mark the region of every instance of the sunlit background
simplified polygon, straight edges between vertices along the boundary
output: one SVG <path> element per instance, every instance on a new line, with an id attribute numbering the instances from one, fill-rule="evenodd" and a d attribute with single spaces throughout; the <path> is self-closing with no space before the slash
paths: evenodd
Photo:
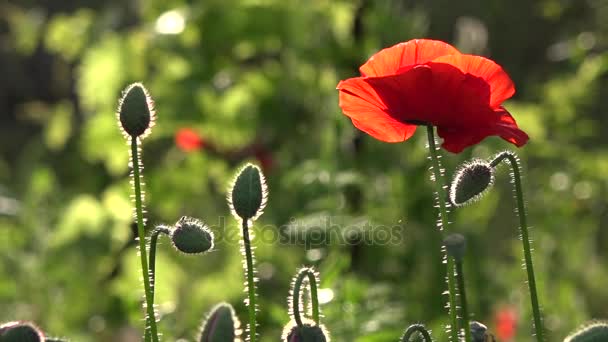
<path id="1" fill-rule="evenodd" d="M 339 109 L 336 88 L 338 80 L 358 75 L 357 67 L 379 49 L 413 38 L 427 37 L 448 41 L 465 52 L 489 56 L 505 67 L 516 83 L 517 95 L 505 104 L 531 138 L 528 145 L 516 151 L 523 160 L 528 209 L 534 240 L 537 275 L 549 341 L 560 341 L 568 332 L 590 318 L 608 318 L 608 0 L 369 1 L 319 0 L 215 0 L 67 1 L 11 0 L 0 4 L 0 320 L 33 320 L 52 335 L 64 335 L 75 341 L 138 341 L 141 335 L 142 297 L 139 266 L 133 237 L 128 169 L 128 148 L 117 127 L 114 115 L 121 89 L 133 81 L 143 81 L 155 100 L 159 120 L 143 147 L 149 225 L 176 222 L 182 214 L 202 218 L 221 238 L 212 254 L 194 257 L 178 255 L 163 237 L 158 257 L 157 301 L 164 341 L 193 340 L 206 311 L 222 300 L 234 305 L 241 320 L 247 319 L 237 229 L 226 204 L 226 188 L 237 167 L 248 160 L 263 166 L 270 188 L 269 205 L 256 225 L 260 307 L 261 341 L 277 341 L 286 321 L 290 278 L 301 265 L 315 265 L 320 272 L 323 321 L 337 341 L 377 342 L 396 341 L 407 324 L 424 321 L 439 341 L 445 340 L 444 277 L 423 133 L 403 144 L 385 144 L 357 131 Z M 473 318 L 486 323 L 502 342 L 531 340 L 531 317 L 508 170 L 503 168 L 493 191 L 482 201 L 453 213 L 450 229 L 468 237 L 467 286 Z M 469 157 L 485 158 L 511 146 L 496 137 L 456 155 L 442 151 L 448 174 Z M 369 245 L 365 236 L 378 227 L 389 228 L 396 240 Z M 334 226 L 345 239 L 325 244 L 319 233 Z M 319 238 L 306 245 L 277 239 L 282 236 L 309 235 Z"/>

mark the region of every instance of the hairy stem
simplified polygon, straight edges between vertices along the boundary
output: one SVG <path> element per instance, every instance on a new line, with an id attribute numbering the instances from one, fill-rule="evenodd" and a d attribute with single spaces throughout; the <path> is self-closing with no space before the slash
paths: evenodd
<path id="1" fill-rule="evenodd" d="M 309 284 L 311 300 L 313 321 L 318 325 L 320 320 L 319 307 L 317 289 L 317 280 L 313 270 L 309 268 L 305 268 L 298 274 L 294 284 L 292 298 L 292 308 L 294 319 L 296 323 L 299 327 L 303 326 L 300 313 L 300 293 L 302 284 L 305 277 L 307 276 Z"/>
<path id="2" fill-rule="evenodd" d="M 446 202 L 445 179 L 442 173 L 441 165 L 438 154 L 432 125 L 427 125 L 427 135 L 430 157 L 432 164 L 432 168 L 435 187 L 436 198 L 439 206 L 439 220 L 438 224 L 441 232 L 448 223 L 448 219 Z M 458 341 L 458 319 L 456 309 L 456 294 L 454 268 L 454 261 L 452 257 L 445 255 L 446 260 L 448 292 L 449 298 L 449 311 L 451 322 L 450 336 L 453 342 Z"/>
<path id="3" fill-rule="evenodd" d="M 150 341 L 157 342 L 159 341 L 156 324 L 156 319 L 154 309 L 154 303 L 148 270 L 146 247 L 146 240 L 144 228 L 143 210 L 141 184 L 139 156 L 137 142 L 137 138 L 131 137 L 131 154 L 133 173 L 133 180 L 135 195 L 136 212 L 138 232 L 139 249 L 142 269 L 147 313 L 146 317 L 145 340 L 146 342 Z"/>
<path id="4" fill-rule="evenodd" d="M 150 284 L 153 302 L 154 301 L 155 291 L 155 264 L 156 256 L 157 242 L 159 235 L 163 233 L 167 235 L 171 234 L 170 228 L 163 225 L 158 225 L 152 232 L 150 242 L 149 268 Z"/>
<path id="5" fill-rule="evenodd" d="M 248 296 L 249 324 L 250 342 L 255 342 L 257 338 L 256 331 L 256 305 L 255 282 L 253 264 L 253 257 L 249 233 L 248 220 L 242 220 L 242 226 L 243 244 L 246 260 L 246 270 L 247 276 Z"/>
<path id="6" fill-rule="evenodd" d="M 524 202 L 521 178 L 521 174 L 517 157 L 513 152 L 506 151 L 497 155 L 491 162 L 491 167 L 496 167 L 502 160 L 507 160 L 511 166 L 513 183 L 516 197 L 517 213 L 520 223 L 520 228 L 521 238 L 523 245 L 524 257 L 526 268 L 529 288 L 534 319 L 534 325 L 537 341 L 542 342 L 544 338 L 542 321 L 536 285 L 535 275 L 533 265 L 529 233 L 527 223 L 527 219 Z"/>
<path id="7" fill-rule="evenodd" d="M 415 324 L 408 327 L 401 339 L 401 342 L 410 342 L 410 338 L 417 332 L 421 334 L 424 340 L 424 342 L 432 342 L 432 338 L 431 338 L 430 334 L 423 325 L 419 324 Z"/>
<path id="8" fill-rule="evenodd" d="M 465 341 L 469 342 L 472 341 L 470 328 L 469 327 L 469 316 L 467 302 L 466 292 L 464 280 L 463 265 L 462 260 L 455 260 L 456 269 L 456 273 L 458 286 L 458 290 L 460 297 L 460 302 L 462 323 L 464 330 Z"/>

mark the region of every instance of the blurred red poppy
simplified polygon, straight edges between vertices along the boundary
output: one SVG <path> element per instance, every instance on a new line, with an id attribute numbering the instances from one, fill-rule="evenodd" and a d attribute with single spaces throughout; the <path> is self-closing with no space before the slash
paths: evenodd
<path id="1" fill-rule="evenodd" d="M 496 334 L 499 340 L 507 342 L 512 340 L 515 337 L 517 328 L 517 314 L 514 308 L 509 307 L 505 307 L 498 310 L 495 315 L 496 325 Z"/>
<path id="2" fill-rule="evenodd" d="M 344 114 L 350 117 L 357 128 L 380 140 L 388 142 L 400 142 L 409 139 L 415 132 L 417 125 L 432 125 L 437 127 L 438 135 L 444 140 L 442 146 L 448 151 L 457 153 L 468 147 L 478 143 L 488 136 L 498 136 L 518 146 L 524 145 L 528 140 L 527 134 L 519 129 L 514 119 L 501 104 L 516 92 L 513 83 L 507 74 L 498 64 L 484 57 L 462 54 L 449 44 L 439 41 L 424 39 L 416 39 L 381 50 L 360 67 L 361 76 L 341 81 L 338 85 L 340 106 Z"/>
<path id="3" fill-rule="evenodd" d="M 203 148 L 205 144 L 204 140 L 193 130 L 189 128 L 182 128 L 176 133 L 175 138 L 175 142 L 178 147 L 185 152 L 189 152 Z"/>

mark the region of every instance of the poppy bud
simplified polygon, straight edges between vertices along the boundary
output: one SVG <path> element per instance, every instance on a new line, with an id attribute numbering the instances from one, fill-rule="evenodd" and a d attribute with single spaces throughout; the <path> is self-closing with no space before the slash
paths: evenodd
<path id="1" fill-rule="evenodd" d="M 462 206 L 473 202 L 481 198 L 491 187 L 494 181 L 494 168 L 489 164 L 480 160 L 474 160 L 463 165 L 456 174 L 450 186 L 449 197 L 451 203 L 455 206 Z"/>
<path id="2" fill-rule="evenodd" d="M 476 321 L 471 321 L 469 327 L 470 325 L 470 329 L 472 340 L 472 342 L 496 342 L 495 337 L 488 332 L 487 326 L 481 323 Z"/>
<path id="3" fill-rule="evenodd" d="M 240 170 L 233 183 L 228 199 L 233 215 L 238 219 L 246 220 L 255 219 L 261 215 L 266 204 L 267 196 L 267 188 L 264 177 L 259 167 L 252 164 L 247 164 Z"/>
<path id="4" fill-rule="evenodd" d="M 43 332 L 33 324 L 28 322 L 11 322 L 0 325 L 0 342 L 40 342 L 45 341 L 45 338 Z"/>
<path id="5" fill-rule="evenodd" d="M 153 106 L 153 102 L 146 88 L 140 83 L 133 83 L 124 90 L 122 97 L 119 102 L 118 114 L 117 114 L 124 136 L 135 138 L 139 137 L 143 138 L 147 135 L 154 124 L 155 114 Z"/>
<path id="6" fill-rule="evenodd" d="M 594 322 L 583 327 L 569 336 L 565 338 L 564 342 L 595 342 L 608 341 L 608 322 Z"/>
<path id="7" fill-rule="evenodd" d="M 197 254 L 206 252 L 212 249 L 214 245 L 214 238 L 213 234 L 205 224 L 200 220 L 184 216 L 176 223 L 174 229 L 171 230 L 170 237 L 174 247 L 179 251 L 188 254 Z"/>
<path id="8" fill-rule="evenodd" d="M 452 256 L 456 260 L 460 261 L 464 257 L 466 245 L 466 240 L 464 236 L 460 234 L 450 234 L 443 241 L 447 251 L 448 255 Z"/>
<path id="9" fill-rule="evenodd" d="M 239 337 L 241 332 L 240 327 L 240 322 L 235 314 L 233 307 L 229 304 L 225 303 L 220 303 L 213 308 L 202 326 L 200 335 L 199 342 L 225 342 L 240 341 Z"/>
<path id="10" fill-rule="evenodd" d="M 323 325 L 317 325 L 312 321 L 306 319 L 302 326 L 298 327 L 296 323 L 292 321 L 286 325 L 283 332 L 283 336 L 282 340 L 285 342 L 329 342 L 330 340 L 328 333 Z"/>

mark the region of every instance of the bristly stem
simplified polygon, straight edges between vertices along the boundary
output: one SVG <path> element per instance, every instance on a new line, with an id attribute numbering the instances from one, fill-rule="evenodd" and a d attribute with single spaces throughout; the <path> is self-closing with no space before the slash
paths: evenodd
<path id="1" fill-rule="evenodd" d="M 509 151 L 505 151 L 497 155 L 491 162 L 491 167 L 496 167 L 502 160 L 508 160 L 510 164 L 512 172 L 512 176 L 516 198 L 517 206 L 517 213 L 520 223 L 520 230 L 524 253 L 524 257 L 526 268 L 529 288 L 534 319 L 534 325 L 537 341 L 544 341 L 543 326 L 537 292 L 535 276 L 533 265 L 530 241 L 523 195 L 521 176 L 518 159 L 514 153 Z"/>
<path id="2" fill-rule="evenodd" d="M 158 342 L 159 340 L 157 331 L 153 297 L 148 271 L 149 271 L 146 252 L 146 238 L 144 228 L 143 210 L 141 184 L 139 156 L 137 138 L 131 136 L 131 157 L 133 173 L 133 180 L 135 195 L 136 213 L 138 232 L 139 249 L 141 262 L 147 312 L 145 334 L 145 342 L 149 341 Z M 148 329 L 151 333 L 148 335 Z"/>
<path id="3" fill-rule="evenodd" d="M 294 320 L 299 327 L 303 327 L 300 311 L 300 295 L 301 287 L 305 277 L 307 277 L 309 282 L 311 306 L 312 306 L 312 314 L 313 320 L 318 326 L 320 322 L 319 304 L 318 301 L 317 280 L 313 270 L 309 268 L 303 268 L 298 274 L 294 282 L 292 297 L 292 312 Z"/>
<path id="4" fill-rule="evenodd" d="M 424 342 L 433 342 L 429 332 L 426 329 L 423 325 L 419 324 L 414 324 L 410 326 L 409 326 L 405 332 L 401 339 L 401 342 L 410 342 L 410 338 L 417 332 L 421 334 L 423 338 Z"/>
<path id="5" fill-rule="evenodd" d="M 152 232 L 150 240 L 149 271 L 151 292 L 153 301 L 154 301 L 155 291 L 155 264 L 157 244 L 158 239 L 159 235 L 163 233 L 167 235 L 171 235 L 171 231 L 169 227 L 162 225 L 158 225 Z"/>
<path id="6" fill-rule="evenodd" d="M 247 286 L 248 294 L 249 325 L 250 342 L 255 342 L 257 338 L 256 331 L 256 305 L 255 282 L 255 278 L 253 266 L 253 255 L 249 233 L 248 220 L 242 220 L 243 249 L 244 249 L 246 260 Z"/>
<path id="7" fill-rule="evenodd" d="M 441 232 L 448 223 L 448 219 L 446 201 L 447 198 L 444 184 L 446 184 L 442 171 L 435 140 L 434 133 L 434 129 L 432 125 L 427 125 L 427 133 L 428 145 L 432 167 L 435 188 L 436 198 L 439 208 L 439 220 L 438 224 Z M 450 334 L 452 342 L 457 342 L 459 329 L 456 308 L 456 296 L 454 266 L 454 261 L 452 257 L 445 255 L 446 260 L 447 278 L 449 301 L 449 310 L 451 321 L 451 325 Z"/>
<path id="8" fill-rule="evenodd" d="M 465 341 L 469 342 L 472 341 L 470 328 L 469 327 L 469 316 L 467 302 L 466 292 L 464 280 L 463 265 L 462 260 L 455 260 L 456 270 L 456 274 L 458 286 L 458 290 L 460 297 L 460 303 L 462 323 L 464 330 Z"/>

